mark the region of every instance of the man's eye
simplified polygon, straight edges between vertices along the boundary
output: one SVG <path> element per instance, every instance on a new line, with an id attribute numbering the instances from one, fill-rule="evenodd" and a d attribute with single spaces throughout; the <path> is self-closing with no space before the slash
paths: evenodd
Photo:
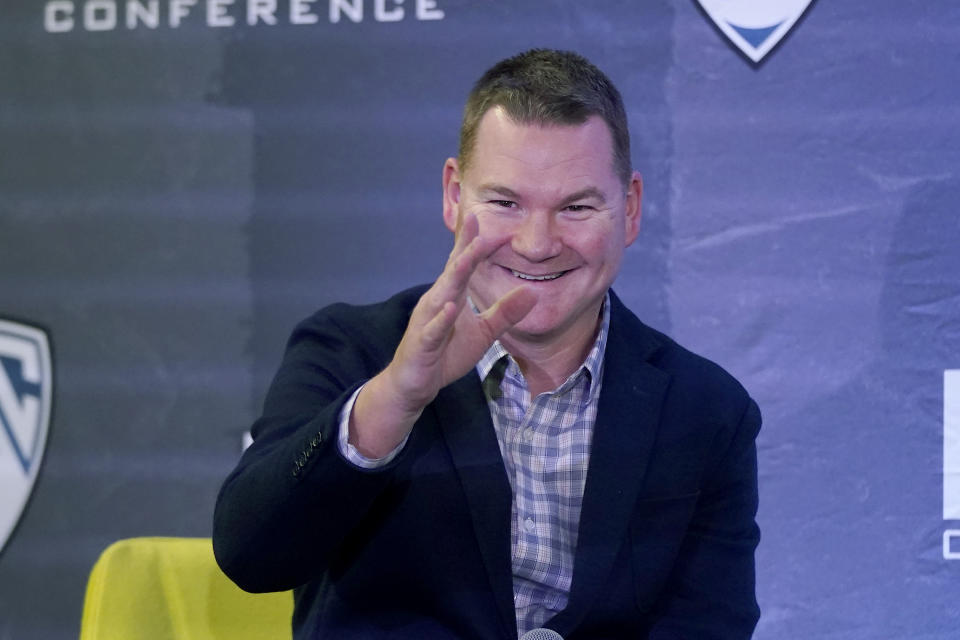
<path id="1" fill-rule="evenodd" d="M 503 200 L 491 200 L 490 203 L 499 207 L 508 208 L 512 208 L 516 205 L 513 201 Z"/>
<path id="2" fill-rule="evenodd" d="M 582 212 L 589 211 L 593 209 L 593 207 L 589 205 L 579 204 L 572 204 L 564 208 L 568 211 L 573 212 Z"/>

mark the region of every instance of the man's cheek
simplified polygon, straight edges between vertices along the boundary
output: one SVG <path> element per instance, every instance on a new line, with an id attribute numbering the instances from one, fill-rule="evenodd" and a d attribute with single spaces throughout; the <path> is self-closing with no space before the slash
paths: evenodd
<path id="1" fill-rule="evenodd" d="M 511 251 L 511 245 L 514 231 L 512 225 L 501 216 L 495 214 L 479 215 L 475 214 L 478 221 L 478 236 L 489 242 L 496 248 L 486 260 L 496 262 L 503 260 Z"/>
<path id="2" fill-rule="evenodd" d="M 477 219 L 479 227 L 479 232 L 481 236 L 489 235 L 491 231 L 495 226 L 496 220 L 487 206 L 476 206 L 471 208 L 471 211 Z"/>

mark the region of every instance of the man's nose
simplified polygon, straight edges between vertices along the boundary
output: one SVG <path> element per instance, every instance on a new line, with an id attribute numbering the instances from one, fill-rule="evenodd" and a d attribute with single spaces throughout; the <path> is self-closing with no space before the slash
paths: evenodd
<path id="1" fill-rule="evenodd" d="M 560 252 L 562 245 L 553 216 L 547 213 L 533 212 L 524 216 L 516 228 L 512 238 L 512 250 L 531 262 L 540 262 L 555 256 Z"/>

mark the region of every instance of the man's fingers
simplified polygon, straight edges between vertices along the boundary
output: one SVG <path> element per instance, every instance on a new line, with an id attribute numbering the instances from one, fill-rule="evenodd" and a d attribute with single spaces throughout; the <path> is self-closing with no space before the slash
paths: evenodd
<path id="1" fill-rule="evenodd" d="M 491 341 L 497 338 L 504 332 L 521 321 L 528 315 L 538 301 L 538 296 L 530 287 L 520 286 L 509 292 L 483 313 L 481 317 L 491 333 L 489 337 Z"/>
<path id="2" fill-rule="evenodd" d="M 465 216 L 456 234 L 454 246 L 451 251 L 447 264 L 452 263 L 479 234 L 479 224 L 475 214 L 469 213 Z"/>
<path id="3" fill-rule="evenodd" d="M 465 290 L 471 276 L 481 261 L 487 257 L 492 251 L 487 240 L 477 237 L 457 256 L 451 262 L 438 280 L 438 284 L 442 286 L 445 294 L 451 298 L 459 297 Z"/>
<path id="4" fill-rule="evenodd" d="M 438 350 L 442 347 L 452 328 L 455 323 L 458 312 L 457 306 L 452 302 L 448 302 L 442 305 L 440 309 L 428 323 L 423 328 L 421 335 L 421 343 L 425 349 L 432 351 Z"/>
<path id="5" fill-rule="evenodd" d="M 508 293 L 499 303 L 504 319 L 508 323 L 508 327 L 512 327 L 525 318 L 534 307 L 538 301 L 538 294 L 533 291 L 530 287 L 521 286 Z"/>
<path id="6" fill-rule="evenodd" d="M 495 237 L 485 237 L 477 235 L 477 220 L 471 213 L 464 222 L 462 234 L 472 237 L 468 244 L 454 251 L 444 270 L 430 291 L 431 310 L 435 311 L 448 301 L 454 301 L 458 306 L 462 306 L 465 292 L 471 276 L 478 266 L 509 241 L 509 236 Z"/>

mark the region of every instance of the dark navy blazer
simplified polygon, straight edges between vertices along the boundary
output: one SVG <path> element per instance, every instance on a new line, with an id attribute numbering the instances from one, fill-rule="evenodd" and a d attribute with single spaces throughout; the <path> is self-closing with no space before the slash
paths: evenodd
<path id="1" fill-rule="evenodd" d="M 349 394 L 388 364 L 423 288 L 418 286 L 375 306 L 329 306 L 297 326 L 253 432 L 254 442 L 220 490 L 214 520 L 214 549 L 221 567 L 241 588 L 257 592 L 295 589 L 294 634 L 296 638 L 439 638 L 487 640 L 517 638 L 512 591 L 510 531 L 511 491 L 478 376 L 474 371 L 443 389 L 419 419 L 400 455 L 382 470 L 360 471 L 341 457 L 337 444 L 338 415 Z M 755 440 L 761 423 L 757 406 L 731 375 L 640 322 L 611 292 L 611 323 L 568 606 L 546 624 L 567 639 L 642 638 L 749 639 L 759 616 L 754 584 L 754 552 L 760 536 L 755 521 L 758 500 Z"/>

